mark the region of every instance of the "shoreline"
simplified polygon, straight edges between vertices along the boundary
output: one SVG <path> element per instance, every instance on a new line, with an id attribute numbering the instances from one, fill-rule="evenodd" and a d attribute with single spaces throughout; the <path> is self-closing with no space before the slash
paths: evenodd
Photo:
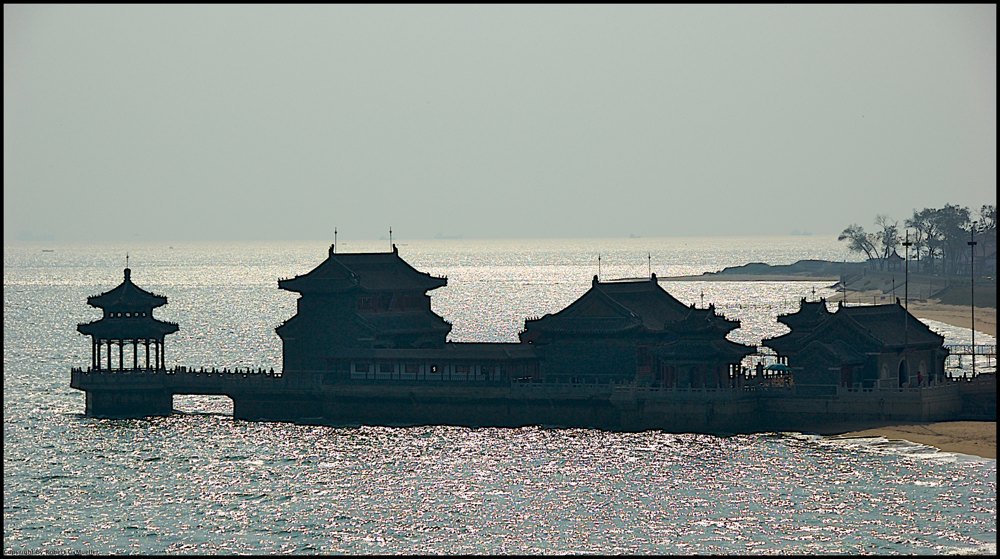
<path id="1" fill-rule="evenodd" d="M 971 317 L 969 308 L 943 304 L 930 301 L 916 301 L 910 303 L 910 313 L 919 318 L 932 320 L 963 328 L 970 328 Z M 975 330 L 989 335 L 996 338 L 996 308 L 975 307 Z"/>
<path id="2" fill-rule="evenodd" d="M 904 440 L 934 447 L 945 452 L 952 452 L 976 456 L 996 460 L 996 422 L 982 421 L 949 421 L 942 422 L 895 425 L 849 432 L 830 436 L 834 439 L 883 437 L 888 440 Z"/>
<path id="3" fill-rule="evenodd" d="M 918 318 L 932 320 L 962 328 L 970 328 L 972 324 L 971 310 L 969 306 L 944 304 L 935 299 L 931 299 L 911 297 L 908 302 L 908 311 Z M 660 278 L 660 281 L 769 281 L 773 282 L 806 281 L 818 282 L 829 281 L 835 282 L 839 279 L 818 275 L 811 276 L 782 274 L 767 275 L 759 274 L 712 274 L 693 276 L 679 276 Z M 975 330 L 996 337 L 996 308 L 975 306 Z M 880 290 L 853 290 L 848 288 L 846 297 L 848 304 L 862 304 L 873 301 L 883 304 L 893 301 L 891 296 Z M 841 300 L 843 296 L 839 295 L 827 300 L 834 303 Z"/>

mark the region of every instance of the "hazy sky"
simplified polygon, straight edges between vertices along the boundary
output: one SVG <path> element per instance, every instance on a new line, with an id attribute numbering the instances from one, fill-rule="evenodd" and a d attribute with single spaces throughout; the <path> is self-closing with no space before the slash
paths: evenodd
<path id="1" fill-rule="evenodd" d="M 4 5 L 4 240 L 50 234 L 57 240 L 332 239 L 335 226 L 341 239 L 397 238 L 464 237 L 581 237 L 787 234 L 794 231 L 833 235 L 854 222 L 871 229 L 877 213 L 902 221 L 917 209 L 955 203 L 974 210 L 996 200 L 996 5 L 761 5 L 749 6 L 607 5 Z"/>

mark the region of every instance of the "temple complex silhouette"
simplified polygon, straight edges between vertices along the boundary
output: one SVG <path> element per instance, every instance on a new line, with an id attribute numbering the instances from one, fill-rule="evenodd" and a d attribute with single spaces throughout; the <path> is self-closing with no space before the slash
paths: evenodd
<path id="1" fill-rule="evenodd" d="M 726 339 L 741 323 L 718 314 L 713 306 L 702 308 L 683 304 L 660 286 L 656 277 L 602 282 L 595 276 L 589 289 L 562 311 L 526 320 L 517 343 L 448 342 L 451 325 L 432 310 L 429 292 L 447 285 L 447 279 L 418 271 L 401 258 L 395 244 L 389 252 L 337 253 L 332 244 L 325 260 L 308 273 L 278 281 L 278 287 L 299 294 L 296 313 L 275 329 L 282 342 L 282 370 L 167 368 L 163 340 L 180 326 L 154 319 L 151 311 L 167 301 L 134 285 L 127 267 L 122 285 L 87 301 L 105 312 L 101 320 L 77 326 L 79 332 L 92 338 L 91 367 L 71 370 L 71 386 L 85 392 L 87 416 L 115 418 L 170 414 L 174 394 L 225 395 L 232 399 L 235 419 L 342 425 L 448 425 L 513 427 L 535 425 L 633 431 L 656 429 L 678 432 L 725 433 L 772 431 L 834 432 L 897 422 L 995 418 L 995 373 L 955 380 L 945 375 L 945 340 L 898 304 L 829 308 L 825 300 L 801 302 L 799 311 L 777 318 L 792 330 L 762 343 L 774 352 L 769 366 L 745 364 L 759 349 Z"/>

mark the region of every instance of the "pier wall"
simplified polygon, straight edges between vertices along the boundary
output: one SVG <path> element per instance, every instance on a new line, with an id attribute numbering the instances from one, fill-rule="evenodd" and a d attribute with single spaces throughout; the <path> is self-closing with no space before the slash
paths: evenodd
<path id="1" fill-rule="evenodd" d="M 121 418 L 170 415 L 174 394 L 225 395 L 234 401 L 234 419 L 257 421 L 277 421 L 348 426 L 363 425 L 415 426 L 436 425 L 516 427 L 533 425 L 629 431 L 655 430 L 725 434 L 777 431 L 796 431 L 828 434 L 894 423 L 968 419 L 995 420 L 995 376 L 974 382 L 956 381 L 932 387 L 855 391 L 833 386 L 776 388 L 764 390 L 715 389 L 659 389 L 629 385 L 471 382 L 361 382 L 326 385 L 308 377 L 296 379 L 279 375 L 178 370 L 118 372 L 73 370 L 72 386 L 87 392 L 87 416 Z"/>
<path id="2" fill-rule="evenodd" d="M 759 410 L 760 426 L 763 430 L 814 432 L 822 435 L 901 422 L 929 422 L 955 419 L 962 407 L 961 395 L 956 384 L 949 383 L 934 387 L 857 391 L 839 389 L 828 395 L 793 392 L 786 394 L 768 394 L 761 397 Z"/>

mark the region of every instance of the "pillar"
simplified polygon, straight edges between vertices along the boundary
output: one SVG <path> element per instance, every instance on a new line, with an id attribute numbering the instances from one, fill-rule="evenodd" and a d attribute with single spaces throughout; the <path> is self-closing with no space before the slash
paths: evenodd
<path id="1" fill-rule="evenodd" d="M 144 340 L 145 350 L 145 368 L 148 369 L 150 368 L 150 347 L 149 349 L 150 342 L 149 338 Z"/>
<path id="2" fill-rule="evenodd" d="M 118 340 L 119 350 L 119 371 L 124 370 L 124 340 Z"/>
<path id="3" fill-rule="evenodd" d="M 107 369 L 108 371 L 112 370 L 112 365 L 111 361 L 112 355 L 111 344 L 111 340 L 107 340 Z"/>
<path id="4" fill-rule="evenodd" d="M 133 339 L 133 370 L 138 369 L 138 345 L 137 340 Z"/>
<path id="5" fill-rule="evenodd" d="M 92 369 L 97 370 L 99 361 L 98 350 L 98 343 L 96 338 L 92 338 Z"/>

